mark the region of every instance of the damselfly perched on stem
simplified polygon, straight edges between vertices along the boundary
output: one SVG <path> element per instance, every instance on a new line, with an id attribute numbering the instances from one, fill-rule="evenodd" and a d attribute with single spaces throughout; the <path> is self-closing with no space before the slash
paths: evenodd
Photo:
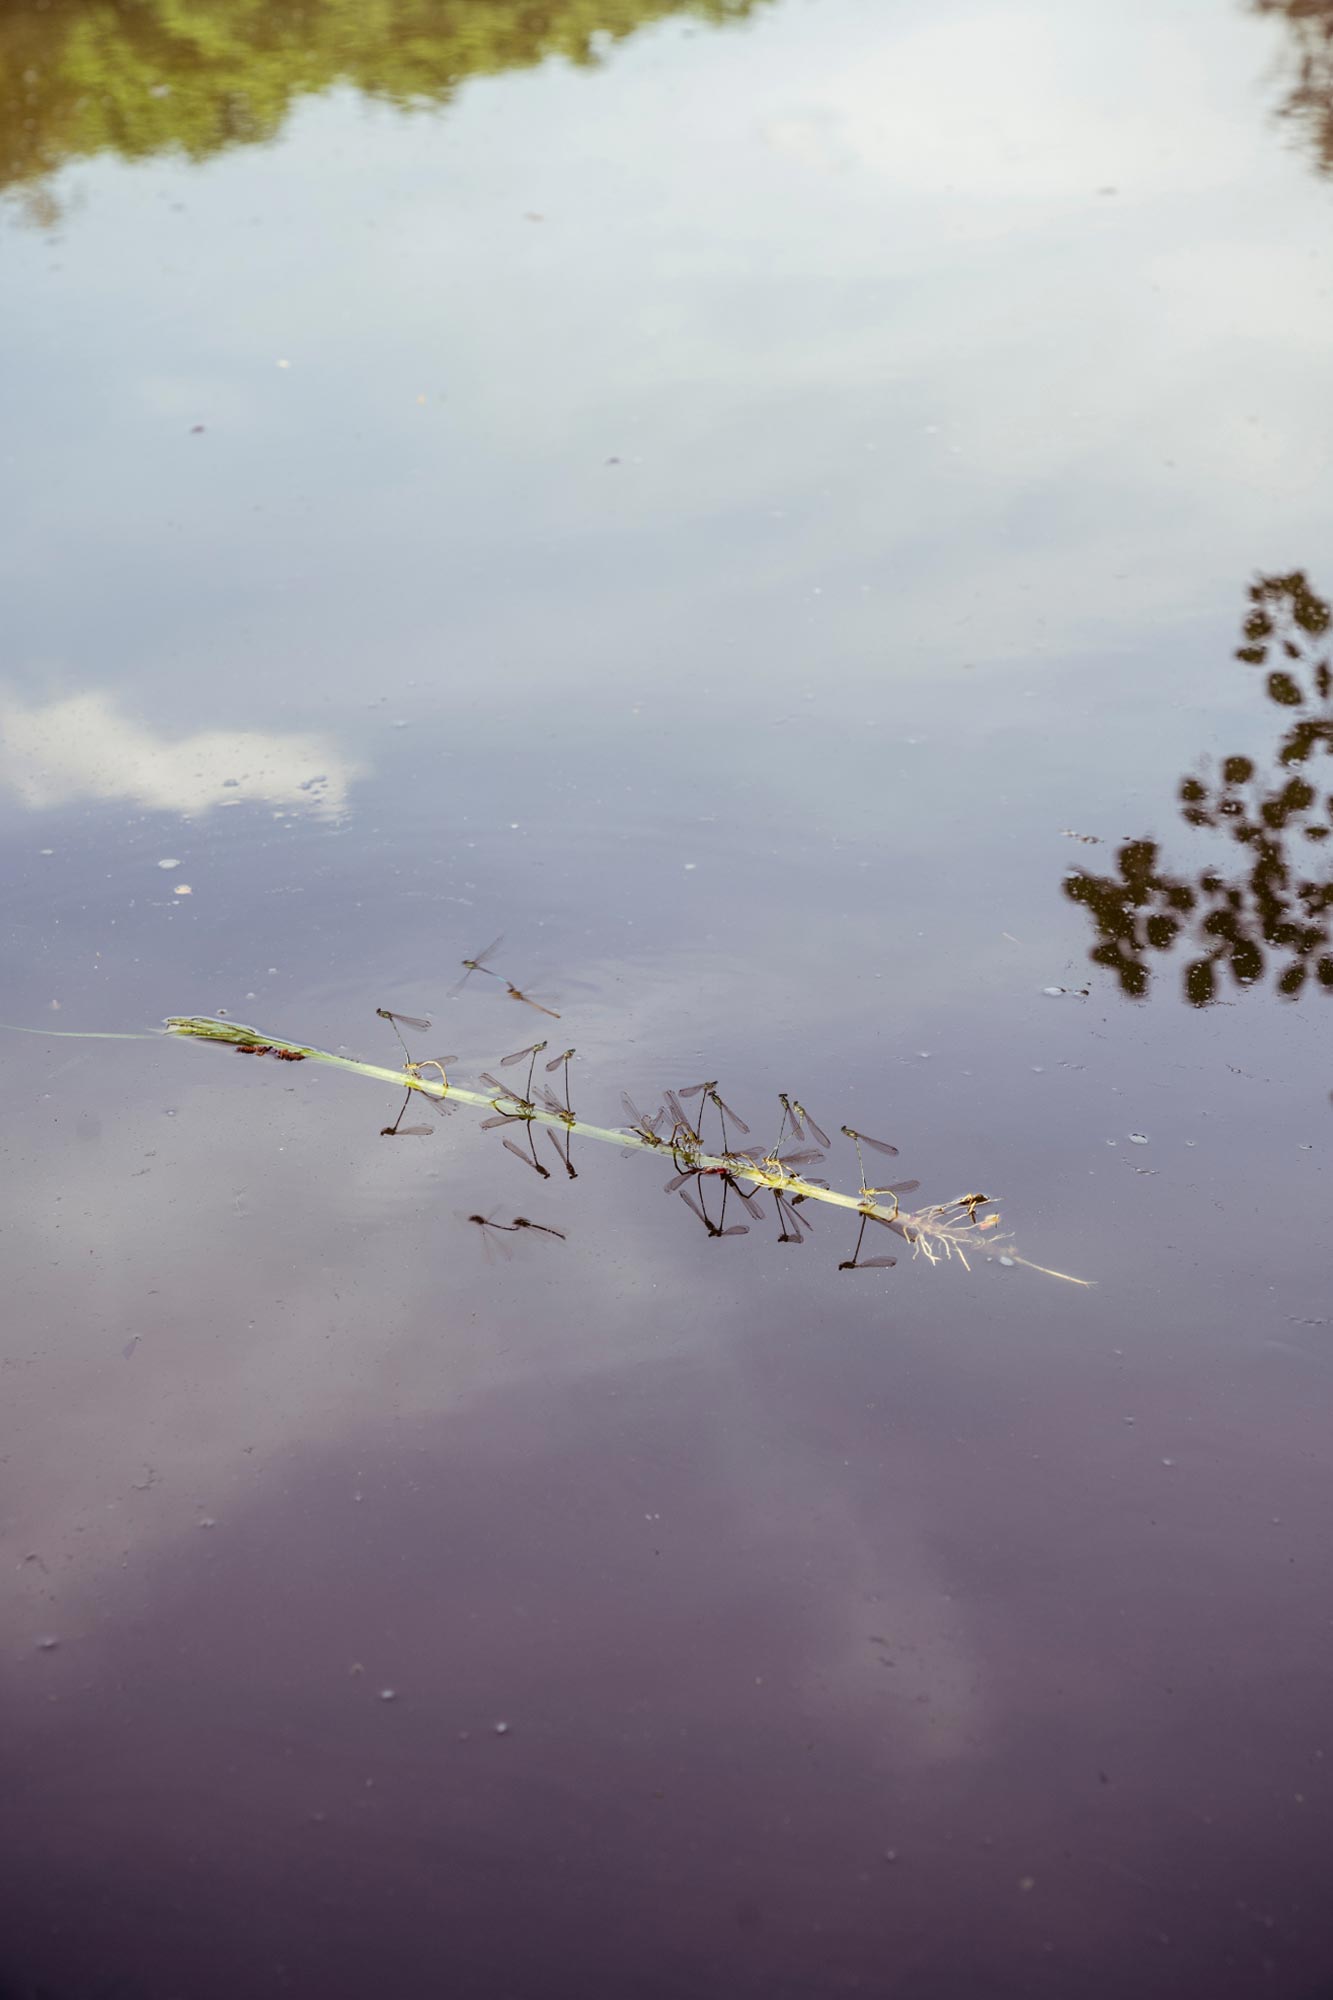
<path id="1" fill-rule="evenodd" d="M 719 1095 L 716 1079 L 681 1089 L 680 1099 L 701 1096 L 699 1130 L 702 1134 L 702 1103 L 711 1103 L 719 1115 L 722 1135 L 722 1151 L 725 1157 L 733 1152 L 727 1129 L 727 1119 L 730 1118 L 735 1129 L 743 1136 L 749 1136 L 750 1128 L 730 1106 Z"/>
<path id="2" fill-rule="evenodd" d="M 529 1045 L 500 1059 L 500 1067 L 507 1067 L 519 1063 L 525 1056 L 530 1059 L 523 1103 L 532 1103 L 532 1080 L 537 1056 L 546 1048 L 547 1043 L 544 1039 L 532 1045 Z"/>
<path id="3" fill-rule="evenodd" d="M 627 1093 L 621 1092 L 621 1104 L 629 1122 L 629 1129 L 646 1145 L 653 1147 L 664 1147 L 669 1143 L 660 1133 L 659 1128 L 667 1113 L 666 1107 L 662 1107 L 649 1117 L 642 1114 Z"/>
<path id="4" fill-rule="evenodd" d="M 574 1116 L 570 1102 L 569 1085 L 569 1064 L 576 1054 L 576 1050 L 571 1047 L 547 1062 L 544 1066 L 546 1073 L 550 1074 L 563 1066 L 564 1110 L 566 1117 L 572 1120 Z"/>
<path id="5" fill-rule="evenodd" d="M 844 1135 L 852 1139 L 856 1148 L 860 1172 L 862 1198 L 872 1197 L 881 1191 L 868 1184 L 861 1147 L 865 1145 L 886 1156 L 897 1157 L 899 1149 L 891 1143 L 879 1141 L 844 1124 L 840 1129 Z"/>
<path id="6" fill-rule="evenodd" d="M 389 1021 L 406 1054 L 410 1057 L 410 1051 L 401 1032 L 400 1023 L 418 1032 L 429 1032 L 432 1022 L 426 1018 L 412 1016 L 377 1006 L 375 1011 L 378 1018 Z"/>

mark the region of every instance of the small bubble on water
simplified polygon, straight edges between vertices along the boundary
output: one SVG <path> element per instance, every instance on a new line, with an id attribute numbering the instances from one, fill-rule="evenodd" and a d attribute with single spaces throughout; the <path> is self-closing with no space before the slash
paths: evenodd
<path id="1" fill-rule="evenodd" d="M 510 1733 L 511 1726 L 507 1721 L 501 1720 L 494 1723 L 493 1728 L 493 1733 L 498 1736 L 504 1736 Z"/>
<path id="2" fill-rule="evenodd" d="M 1145 1145 L 1150 1143 L 1148 1136 L 1144 1134 L 1136 1132 L 1128 1134 L 1129 1142 L 1138 1145 Z"/>
<path id="3" fill-rule="evenodd" d="M 216 1518 L 211 1516 L 202 1516 L 197 1524 L 200 1529 L 210 1530 L 217 1525 Z"/>
<path id="4" fill-rule="evenodd" d="M 179 859 L 168 857 L 159 859 L 157 865 L 160 869 L 167 870 L 173 870 L 181 865 Z"/>
<path id="5" fill-rule="evenodd" d="M 383 1702 L 389 1703 L 398 1700 L 397 1690 L 391 1687 L 385 1687 L 380 1690 L 379 1695 L 379 1699 Z"/>
<path id="6" fill-rule="evenodd" d="M 1015 1260 L 1011 1257 L 1007 1255 L 1003 1255 L 997 1260 L 1001 1265 L 1008 1268 L 1015 1268 Z"/>
<path id="7" fill-rule="evenodd" d="M 35 1642 L 36 1649 L 43 1652 L 51 1652 L 57 1649 L 60 1643 L 57 1636 L 49 1634 L 38 1636 Z"/>

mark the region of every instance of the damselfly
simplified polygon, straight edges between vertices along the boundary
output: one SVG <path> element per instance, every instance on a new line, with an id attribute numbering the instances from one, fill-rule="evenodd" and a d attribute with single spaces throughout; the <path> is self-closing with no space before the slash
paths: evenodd
<path id="1" fill-rule="evenodd" d="M 527 1005 L 549 1017 L 555 1019 L 561 1018 L 557 1012 L 537 1001 L 522 991 L 510 981 L 505 981 L 506 989 L 509 996 L 522 1003 Z"/>
<path id="2" fill-rule="evenodd" d="M 631 1131 L 650 1147 L 663 1147 L 668 1143 L 658 1129 L 667 1114 L 666 1107 L 660 1107 L 650 1118 L 642 1114 L 627 1093 L 621 1092 L 621 1102 Z"/>
<path id="3" fill-rule="evenodd" d="M 711 1103 L 718 1113 L 721 1124 L 723 1154 L 730 1154 L 732 1149 L 727 1129 L 727 1119 L 730 1118 L 735 1129 L 744 1136 L 749 1136 L 750 1128 L 740 1117 L 719 1095 L 716 1079 L 681 1089 L 680 1098 L 684 1099 L 700 1096 L 703 1103 Z M 702 1130 L 702 1106 L 701 1102 L 699 1125 L 700 1134 Z"/>
<path id="4" fill-rule="evenodd" d="M 473 972 L 481 972 L 489 976 L 499 977 L 500 975 L 492 970 L 487 962 L 503 942 L 503 933 L 484 949 L 471 958 L 465 958 L 462 962 L 465 969 L 463 976 L 450 991 L 448 998 L 456 997 L 462 991 Z"/>
<path id="5" fill-rule="evenodd" d="M 544 1065 L 546 1073 L 550 1074 L 563 1065 L 563 1082 L 565 1095 L 563 1108 L 565 1116 L 571 1120 L 573 1116 L 569 1092 L 569 1064 L 576 1054 L 575 1048 L 569 1048 L 549 1061 Z"/>
<path id="6" fill-rule="evenodd" d="M 532 1045 L 529 1045 L 500 1059 L 500 1067 L 509 1067 L 522 1061 L 524 1057 L 529 1058 L 529 1066 L 523 1102 L 532 1104 L 532 1081 L 536 1058 L 548 1045 L 544 1039 Z"/>
<path id="7" fill-rule="evenodd" d="M 900 1150 L 892 1143 L 879 1141 L 844 1124 L 840 1129 L 844 1135 L 852 1139 L 857 1151 L 861 1180 L 861 1194 L 863 1198 L 874 1195 L 880 1191 L 868 1184 L 861 1147 L 865 1145 L 882 1154 L 895 1158 Z"/>

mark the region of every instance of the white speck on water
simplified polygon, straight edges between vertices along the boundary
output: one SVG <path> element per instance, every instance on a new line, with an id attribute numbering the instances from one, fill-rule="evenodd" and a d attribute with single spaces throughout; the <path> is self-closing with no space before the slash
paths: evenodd
<path id="1" fill-rule="evenodd" d="M 1042 989 L 1043 994 L 1048 997 L 1061 997 L 1065 991 L 1062 987 L 1056 986 L 1049 986 Z"/>
<path id="2" fill-rule="evenodd" d="M 216 1518 L 211 1516 L 202 1516 L 197 1524 L 200 1529 L 212 1529 L 217 1525 Z"/>
<path id="3" fill-rule="evenodd" d="M 51 856 L 54 854 L 54 850 L 50 848 L 46 848 L 39 850 L 39 851 L 42 856 Z"/>
<path id="4" fill-rule="evenodd" d="M 392 720 L 391 727 L 397 730 L 406 730 L 409 726 L 408 720 L 401 718 L 397 718 Z"/>
<path id="5" fill-rule="evenodd" d="M 506 1721 L 501 1720 L 496 1722 L 493 1726 L 493 1733 L 498 1736 L 503 1736 L 510 1733 L 510 1724 Z"/>
<path id="6" fill-rule="evenodd" d="M 997 1260 L 1001 1265 L 1008 1268 L 1014 1268 L 1015 1264 L 1014 1259 L 1007 1255 L 1003 1255 Z"/>
<path id="7" fill-rule="evenodd" d="M 167 857 L 160 859 L 157 864 L 160 869 L 167 870 L 171 870 L 180 866 L 180 862 L 178 858 Z"/>
<path id="8" fill-rule="evenodd" d="M 1149 1139 L 1147 1135 L 1141 1133 L 1133 1132 L 1128 1135 L 1130 1143 L 1138 1145 L 1145 1145 L 1149 1143 Z"/>
<path id="9" fill-rule="evenodd" d="M 694 872 L 697 868 L 697 863 L 691 862 L 684 864 L 684 872 Z"/>
<path id="10" fill-rule="evenodd" d="M 39 1636 L 35 1642 L 36 1649 L 43 1652 L 50 1652 L 56 1650 L 60 1644 L 58 1636 L 47 1634 Z"/>
<path id="11" fill-rule="evenodd" d="M 391 1687 L 386 1687 L 380 1690 L 379 1697 L 381 1701 L 386 1703 L 395 1701 L 398 1697 L 397 1690 Z"/>
<path id="12" fill-rule="evenodd" d="M 175 885 L 173 893 L 177 896 L 188 896 L 193 893 L 191 885 L 182 882 L 181 884 Z"/>
<path id="13" fill-rule="evenodd" d="M 1162 1457 L 1161 1462 L 1162 1466 L 1168 1468 L 1173 1468 L 1177 1463 L 1172 1457 Z"/>

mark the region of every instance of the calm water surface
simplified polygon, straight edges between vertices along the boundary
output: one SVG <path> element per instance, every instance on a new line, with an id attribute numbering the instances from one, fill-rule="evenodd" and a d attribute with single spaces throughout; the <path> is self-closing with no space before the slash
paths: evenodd
<path id="1" fill-rule="evenodd" d="M 62 2000 L 231 2000 L 236 1994 L 1007 1999 L 1333 1993 L 1329 1282 L 1333 494 L 1333 95 L 1324 9 L 1211 0 L 885 6 L 865 0 L 385 0 L 380 7 L 7 1 L 0 9 L 2 1003 L 0 1048 L 5 1184 L 0 1434 L 0 1994 Z M 540 1178 L 464 1108 L 393 1140 L 391 1087 L 148 1035 L 167 1014 L 217 1012 L 390 1066 L 401 1052 L 376 1006 L 433 1018 L 414 1052 L 455 1055 L 466 1082 L 539 1032 L 575 1046 L 574 1104 L 597 1122 L 707 1075 L 769 1143 L 779 1091 L 893 1142 L 926 1201 L 985 1190 L 1027 1257 L 1093 1281 L 1085 1290 L 1015 1265 L 844 1271 L 856 1230 L 827 1208 L 797 1245 L 769 1211 L 741 1237 L 711 1238 L 653 1160 L 586 1143 Z M 558 1023 L 458 963 L 504 932 L 495 964 Z M 469 1214 L 545 1224 L 488 1240 Z M 824 1172 L 856 1185 L 843 1141 Z"/>

